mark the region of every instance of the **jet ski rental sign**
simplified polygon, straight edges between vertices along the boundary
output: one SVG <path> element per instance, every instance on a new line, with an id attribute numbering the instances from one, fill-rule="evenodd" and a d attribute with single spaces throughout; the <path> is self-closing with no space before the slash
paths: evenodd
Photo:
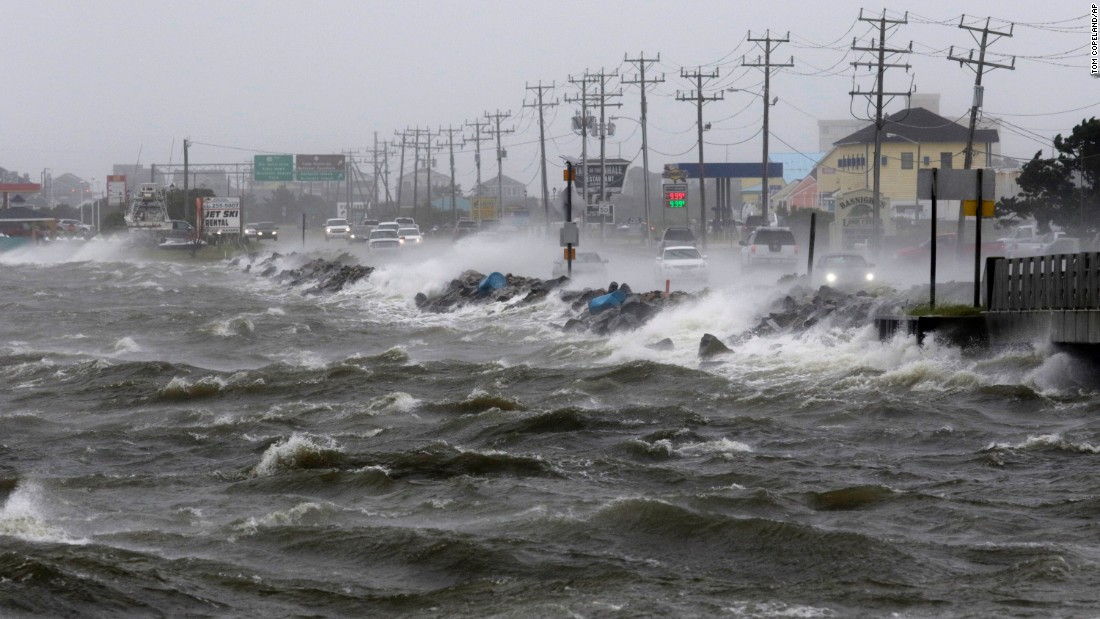
<path id="1" fill-rule="evenodd" d="M 207 197 L 202 199 L 201 206 L 201 219 L 204 234 L 241 234 L 241 206 L 239 197 Z"/>

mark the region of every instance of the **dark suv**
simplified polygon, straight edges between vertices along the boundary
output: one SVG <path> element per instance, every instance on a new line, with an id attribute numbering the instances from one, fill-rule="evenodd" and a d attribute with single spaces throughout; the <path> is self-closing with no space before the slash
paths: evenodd
<path id="1" fill-rule="evenodd" d="M 669 227 L 664 232 L 658 247 L 658 253 L 661 253 L 666 247 L 675 246 L 696 246 L 696 238 L 691 228 L 683 227 Z"/>
<path id="2" fill-rule="evenodd" d="M 788 228 L 768 227 L 755 228 L 748 238 L 741 241 L 741 269 L 749 269 L 763 267 L 770 267 L 797 270 L 798 246 L 792 232 Z"/>

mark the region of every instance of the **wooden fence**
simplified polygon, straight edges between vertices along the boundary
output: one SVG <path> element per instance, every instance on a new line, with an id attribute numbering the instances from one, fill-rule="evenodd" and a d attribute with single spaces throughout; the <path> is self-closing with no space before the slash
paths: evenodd
<path id="1" fill-rule="evenodd" d="M 991 257 L 986 260 L 986 291 L 988 311 L 1011 311 L 1100 309 L 1100 251 L 1017 258 Z"/>

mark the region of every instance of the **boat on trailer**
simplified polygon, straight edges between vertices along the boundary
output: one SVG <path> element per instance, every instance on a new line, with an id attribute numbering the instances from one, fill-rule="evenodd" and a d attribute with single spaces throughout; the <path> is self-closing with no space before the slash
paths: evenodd
<path id="1" fill-rule="evenodd" d="M 158 240 L 172 230 L 172 223 L 169 217 L 164 191 L 154 183 L 143 183 L 138 188 L 124 217 L 129 232 Z"/>

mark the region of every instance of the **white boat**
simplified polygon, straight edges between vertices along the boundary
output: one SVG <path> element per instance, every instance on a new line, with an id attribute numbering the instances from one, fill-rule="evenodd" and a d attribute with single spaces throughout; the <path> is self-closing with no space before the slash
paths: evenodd
<path id="1" fill-rule="evenodd" d="M 169 217 L 167 205 L 163 191 L 154 183 L 143 183 L 137 189 L 127 212 L 124 217 L 128 230 L 132 233 L 136 232 L 158 236 L 172 230 L 172 224 Z"/>

